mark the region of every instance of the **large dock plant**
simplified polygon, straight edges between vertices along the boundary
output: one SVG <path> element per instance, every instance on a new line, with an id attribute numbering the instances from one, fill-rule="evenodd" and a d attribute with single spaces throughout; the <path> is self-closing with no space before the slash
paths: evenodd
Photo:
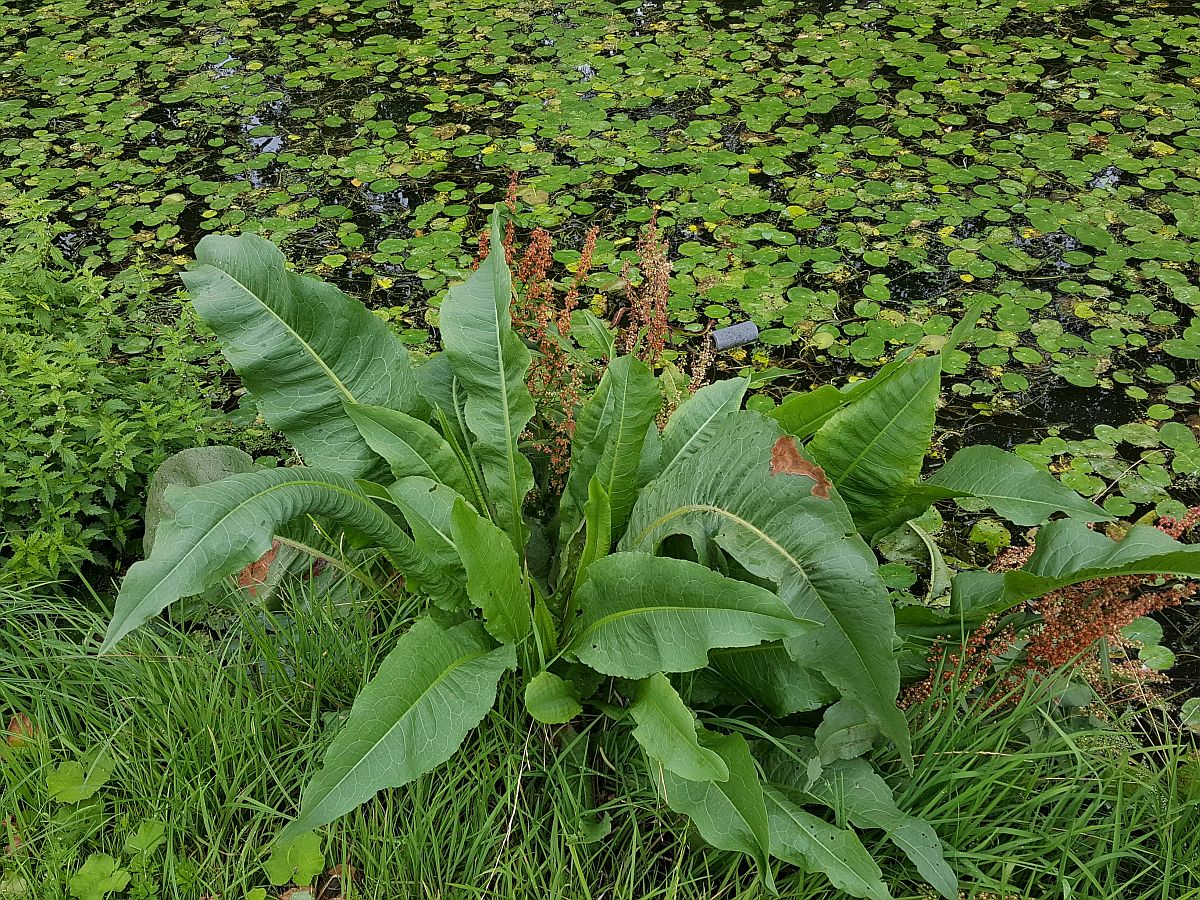
<path id="1" fill-rule="evenodd" d="M 666 804 L 689 817 L 710 845 L 748 855 L 772 890 L 774 859 L 825 873 L 835 887 L 855 897 L 887 898 L 890 893 L 854 828 L 882 828 L 942 896 L 957 897 L 957 883 L 931 827 L 896 808 L 886 784 L 861 756 L 877 741 L 890 742 L 911 765 L 908 726 L 896 703 L 900 685 L 896 617 L 869 541 L 939 499 L 974 496 L 1029 525 L 1066 511 L 1056 536 L 1088 548 L 1105 537 L 1072 531 L 1075 521 L 1104 519 L 1104 512 L 1003 451 L 965 450 L 928 483 L 919 480 L 937 398 L 942 359 L 936 355 L 895 363 L 853 391 L 821 390 L 785 401 L 774 418 L 740 408 L 749 382 L 733 378 L 700 389 L 657 427 L 662 393 L 651 370 L 633 355 L 614 357 L 578 414 L 567 481 L 556 509 L 527 502 L 536 474 L 521 437 L 536 410 L 525 382 L 532 353 L 511 327 L 512 286 L 496 214 L 490 253 L 473 276 L 449 290 L 439 312 L 444 352 L 418 366 L 380 320 L 332 286 L 289 271 L 278 248 L 258 236 L 205 237 L 185 278 L 194 303 L 269 422 L 289 437 L 306 465 L 241 473 L 168 492 L 149 558 L 132 566 L 123 582 L 102 652 L 177 600 L 198 594 L 263 557 L 297 520 L 310 518 L 379 554 L 428 605 L 361 692 L 306 788 L 285 838 L 328 824 L 386 788 L 402 786 L 449 759 L 494 704 L 502 678 L 520 678 L 529 716 L 553 726 L 600 708 L 642 748 Z M 969 588 L 991 612 L 1065 576 L 1061 560 L 1039 559 L 1029 575 L 976 576 Z M 1087 572 L 1131 561 L 1092 547 Z M 1192 557 L 1155 539 L 1153 564 Z"/>

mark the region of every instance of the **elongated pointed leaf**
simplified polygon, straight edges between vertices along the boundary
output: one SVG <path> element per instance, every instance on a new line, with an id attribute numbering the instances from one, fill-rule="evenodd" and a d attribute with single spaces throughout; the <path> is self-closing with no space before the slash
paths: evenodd
<path id="1" fill-rule="evenodd" d="M 347 404 L 345 411 L 371 449 L 387 463 L 395 480 L 411 476 L 422 476 L 444 484 L 465 497 L 471 496 L 470 484 L 456 454 L 443 437 L 430 424 L 398 411 L 374 406 Z"/>
<path id="2" fill-rule="evenodd" d="M 439 409 L 452 420 L 457 420 L 465 402 L 465 397 L 451 367 L 449 358 L 445 352 L 434 354 L 419 365 L 415 366 L 414 372 L 420 393 L 431 409 Z"/>
<path id="3" fill-rule="evenodd" d="M 156 470 L 148 485 L 145 512 L 145 532 L 143 538 L 143 552 L 148 556 L 152 551 L 155 532 L 160 521 L 174 517 L 174 511 L 167 503 L 165 494 L 168 487 L 173 485 L 192 487 L 221 480 L 231 475 L 252 472 L 256 469 L 253 458 L 241 449 L 230 446 L 212 445 L 184 449 L 167 458 Z"/>
<path id="4" fill-rule="evenodd" d="M 661 786 L 670 808 L 689 817 L 707 842 L 718 849 L 746 853 L 755 861 L 765 886 L 774 894 L 775 889 L 769 858 L 771 835 L 762 785 L 745 740 L 740 734 L 718 735 L 709 733 L 704 736 L 705 746 L 723 760 L 730 775 L 724 780 L 694 781 L 682 778 L 667 769 L 662 772 Z"/>
<path id="5" fill-rule="evenodd" d="M 936 409 L 940 391 L 941 357 L 935 356 L 910 362 L 880 386 L 833 413 L 806 444 L 806 451 L 821 465 L 848 506 L 860 531 L 871 533 L 874 523 L 899 506 L 910 488 L 917 483 L 924 458 L 931 442 Z"/>
<path id="6" fill-rule="evenodd" d="M 785 430 L 799 440 L 805 440 L 817 431 L 835 412 L 844 407 L 852 400 L 854 395 L 849 391 L 843 391 L 831 384 L 824 384 L 810 391 L 792 394 L 786 398 L 767 414 L 778 421 Z M 865 382 L 859 384 L 865 387 Z"/>
<path id="7" fill-rule="evenodd" d="M 1057 512 L 1086 522 L 1105 521 L 1113 518 L 1105 510 L 1068 488 L 1047 472 L 1016 455 L 996 447 L 981 445 L 963 448 L 953 455 L 927 482 L 931 486 L 955 492 L 958 496 L 975 498 L 984 501 L 999 515 L 1018 525 L 1040 525 Z"/>
<path id="8" fill-rule="evenodd" d="M 383 788 L 403 786 L 447 760 L 495 703 L 498 681 L 505 671 L 516 666 L 513 646 L 496 647 L 478 622 L 468 622 L 445 630 L 427 618 L 415 623 L 385 659 L 378 672 L 356 698 L 349 717 L 327 751 L 323 766 L 304 789 L 300 813 L 280 836 L 282 840 L 327 824 L 362 804 Z"/>
<path id="9" fill-rule="evenodd" d="M 657 673 L 638 683 L 630 712 L 637 724 L 632 733 L 649 757 L 677 776 L 692 781 L 725 781 L 729 776 L 729 767 L 718 753 L 700 744 L 696 716 L 686 705 L 665 675 Z"/>
<path id="10" fill-rule="evenodd" d="M 855 531 L 854 523 L 835 492 L 824 500 L 814 479 L 804 474 L 772 473 L 772 454 L 782 434 L 777 423 L 749 411 L 727 416 L 712 439 L 691 458 L 687 466 L 673 467 L 644 489 L 631 515 L 621 549 L 654 552 L 670 535 L 688 535 L 699 549 L 714 542 L 753 574 L 778 585 L 779 595 L 797 617 L 820 622 L 822 628 L 786 642 L 789 653 L 861 705 L 907 757 L 910 744 L 906 720 L 894 704 L 899 690 L 899 670 L 892 651 L 896 621 L 874 555 Z"/>
<path id="11" fill-rule="evenodd" d="M 907 855 L 923 878 L 947 900 L 955 900 L 959 896 L 957 878 L 945 859 L 942 843 L 930 825 L 921 819 L 904 813 L 896 804 L 890 788 L 865 759 L 837 760 L 824 767 L 817 779 L 808 787 L 807 794 L 847 818 L 856 828 L 874 828 L 883 830 L 891 841 Z"/>
<path id="12" fill-rule="evenodd" d="M 532 464 L 518 451 L 518 440 L 535 411 L 525 380 L 532 355 L 512 328 L 510 309 L 512 293 L 511 276 L 504 257 L 498 206 L 491 223 L 491 249 L 485 261 L 465 282 L 451 287 L 440 309 L 439 324 L 449 366 L 465 392 L 465 423 L 476 438 L 473 447 L 499 523 L 511 537 L 514 546 L 524 549 L 526 531 L 521 514 L 526 495 L 533 486 Z"/>
<path id="13" fill-rule="evenodd" d="M 732 377 L 701 388 L 677 408 L 668 421 L 662 435 L 663 448 L 660 465 L 664 469 L 674 463 L 682 463 L 708 442 L 723 417 L 739 409 L 749 384 L 749 379 Z"/>
<path id="14" fill-rule="evenodd" d="M 663 467 L 662 460 L 663 451 L 661 434 L 659 432 L 655 421 L 651 421 L 646 430 L 638 472 L 638 488 L 643 487 L 659 475 Z"/>
<path id="15" fill-rule="evenodd" d="M 560 543 L 565 544 L 574 534 L 582 520 L 591 477 L 597 477 L 610 505 L 610 526 L 615 536 L 620 534 L 636 495 L 647 432 L 652 425 L 660 403 L 658 387 L 648 367 L 634 356 L 628 355 L 616 358 L 608 365 L 595 393 L 580 409 L 573 440 L 571 467 L 560 510 Z"/>
<path id="16" fill-rule="evenodd" d="M 519 644 L 531 635 L 533 626 L 530 588 L 524 579 L 519 558 L 507 535 L 492 523 L 484 519 L 459 498 L 452 509 L 451 524 L 455 542 L 466 569 L 468 596 L 473 604 L 483 611 L 488 632 L 498 641 L 509 644 Z"/>
<path id="17" fill-rule="evenodd" d="M 587 309 L 573 311 L 571 319 L 571 335 L 592 360 L 607 361 L 615 356 L 616 331 L 606 322 Z"/>
<path id="18" fill-rule="evenodd" d="M 918 518 L 929 510 L 936 501 L 954 499 L 963 496 L 960 492 L 954 491 L 924 482 L 920 482 L 910 488 L 900 505 L 891 510 L 887 514 L 868 523 L 870 528 L 862 531 L 865 539 L 874 546 L 883 538 L 912 520 Z"/>
<path id="19" fill-rule="evenodd" d="M 568 723 L 582 711 L 579 692 L 573 683 L 549 671 L 541 671 L 527 685 L 524 696 L 526 708 L 530 715 L 539 722 L 552 725 Z"/>
<path id="20" fill-rule="evenodd" d="M 821 762 L 826 764 L 834 760 L 850 759 L 858 757 L 869 751 L 879 736 L 879 730 L 860 707 L 848 700 L 842 699 L 825 710 L 822 720 L 814 735 Z"/>
<path id="21" fill-rule="evenodd" d="M 385 505 L 389 503 L 399 511 L 408 526 L 417 548 L 435 569 L 442 580 L 436 585 L 424 584 L 424 588 L 437 605 L 447 610 L 460 610 L 468 608 L 467 577 L 462 557 L 456 544 L 451 525 L 451 514 L 456 502 L 462 499 L 460 494 L 443 484 L 420 476 L 409 476 L 393 483 L 385 489 L 379 488 L 382 494 L 378 501 Z"/>
<path id="22" fill-rule="evenodd" d="M 1006 611 L 1020 603 L 1065 586 L 1113 576 L 1161 574 L 1200 579 L 1200 546 L 1183 544 L 1151 526 L 1133 526 L 1123 539 L 1116 541 L 1088 528 L 1080 521 L 1065 518 L 1038 529 L 1035 552 L 1021 569 L 1007 572 L 962 572 L 954 578 L 952 596 L 952 612 L 970 617 Z"/>
<path id="23" fill-rule="evenodd" d="M 828 421 L 830 417 L 845 407 L 861 399 L 867 394 L 883 387 L 906 366 L 912 348 L 882 367 L 870 379 L 849 384 L 841 388 L 830 385 L 822 385 L 808 392 L 792 394 L 767 414 L 779 422 L 785 431 L 802 441 L 808 439 Z"/>
<path id="24" fill-rule="evenodd" d="M 658 672 L 686 672 L 705 666 L 709 649 L 753 645 L 765 641 L 795 638 L 810 630 L 813 624 L 796 618 L 774 592 L 750 583 L 732 580 L 701 565 L 685 560 L 661 558 L 638 552 L 620 552 L 594 562 L 577 599 L 582 611 L 567 650 L 601 673 L 640 680 Z"/>
<path id="25" fill-rule="evenodd" d="M 443 579 L 405 533 L 351 479 L 336 473 L 298 467 L 235 475 L 210 484 L 167 492 L 167 500 L 175 510 L 175 517 L 160 523 L 151 557 L 132 566 L 123 582 L 101 651 L 108 651 L 126 634 L 179 599 L 197 594 L 259 559 L 272 548 L 272 537 L 282 525 L 304 514 L 319 515 L 371 538 L 414 583 L 439 588 Z"/>
<path id="26" fill-rule="evenodd" d="M 409 527 L 417 547 L 443 569 L 460 573 L 465 579 L 465 570 L 451 526 L 451 516 L 455 503 L 462 499 L 462 495 L 442 483 L 420 476 L 409 476 L 393 483 L 386 488 L 387 497 L 400 511 Z"/>
<path id="27" fill-rule="evenodd" d="M 882 872 L 853 831 L 838 828 L 809 813 L 773 787 L 763 790 L 769 823 L 771 855 L 808 870 L 823 872 L 836 888 L 854 897 L 876 900 L 891 900 L 891 896 L 882 880 Z"/>
<path id="28" fill-rule="evenodd" d="M 209 235 L 197 245 L 197 263 L 182 276 L 198 313 L 219 339 L 223 351 L 270 425 L 285 434 L 308 464 L 359 478 L 376 468 L 377 459 L 344 411 L 343 402 L 371 404 L 418 414 L 424 409 L 406 348 L 382 321 L 334 286 L 287 270 L 282 253 L 269 241 L 250 233 L 234 237 Z"/>
<path id="29" fill-rule="evenodd" d="M 588 486 L 588 500 L 584 507 L 585 531 L 585 544 L 577 566 L 574 585 L 574 589 L 577 593 L 586 580 L 588 568 L 598 559 L 608 555 L 612 546 L 611 515 L 611 506 L 598 477 L 594 474 Z"/>

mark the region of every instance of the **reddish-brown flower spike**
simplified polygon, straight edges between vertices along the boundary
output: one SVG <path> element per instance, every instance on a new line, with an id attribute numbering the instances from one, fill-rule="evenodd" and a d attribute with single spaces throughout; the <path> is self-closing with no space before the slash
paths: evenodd
<path id="1" fill-rule="evenodd" d="M 477 270 L 487 257 L 490 249 L 490 229 L 484 228 L 480 233 L 478 238 L 476 258 L 474 262 L 473 269 Z"/>
<path id="2" fill-rule="evenodd" d="M 783 474 L 807 476 L 814 481 L 810 495 L 826 500 L 830 499 L 831 483 L 821 467 L 803 458 L 800 454 L 793 437 L 789 435 L 782 435 L 777 440 L 772 449 L 770 464 L 770 472 L 772 476 Z"/>

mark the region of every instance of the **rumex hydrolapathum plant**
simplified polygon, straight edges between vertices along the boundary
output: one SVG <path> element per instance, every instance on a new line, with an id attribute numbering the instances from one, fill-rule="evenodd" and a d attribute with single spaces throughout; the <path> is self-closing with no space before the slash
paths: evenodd
<path id="1" fill-rule="evenodd" d="M 388 787 L 401 786 L 449 759 L 494 703 L 502 678 L 520 678 L 529 714 L 544 724 L 568 723 L 592 703 L 625 720 L 617 724 L 643 747 L 665 801 L 716 847 L 746 853 L 771 888 L 773 858 L 825 872 L 835 886 L 855 896 L 887 898 L 881 873 L 852 828 L 835 826 L 805 806 L 829 805 L 861 828 L 907 823 L 905 852 L 941 894 L 954 898 L 958 885 L 930 828 L 895 809 L 885 784 L 868 768 L 851 774 L 867 788 L 847 794 L 822 788 L 880 738 L 910 759 L 908 725 L 895 704 L 900 687 L 895 618 L 874 555 L 863 536 L 931 497 L 969 495 L 966 477 L 935 489 L 917 482 L 927 417 L 894 397 L 936 397 L 937 357 L 895 365 L 852 393 L 816 391 L 806 405 L 786 403 L 787 425 L 740 407 L 749 382 L 734 378 L 703 388 L 681 404 L 658 430 L 661 392 L 651 369 L 634 355 L 615 356 L 577 413 L 567 479 L 557 508 L 545 512 L 527 502 L 536 474 L 520 438 L 537 411 L 526 382 L 532 354 L 511 325 L 512 282 L 495 214 L 489 255 L 465 282 L 451 288 L 439 311 L 444 352 L 417 366 L 381 322 L 329 285 L 291 273 L 273 244 L 254 236 L 205 238 L 186 280 L 197 310 L 216 334 L 267 421 L 290 437 L 306 466 L 236 474 L 193 488 L 168 489 L 150 556 L 126 575 L 102 651 L 180 598 L 199 593 L 270 552 L 274 540 L 307 516 L 380 555 L 428 605 L 364 688 L 308 785 L 286 837 L 326 825 Z M 795 715 L 825 710 L 816 730 Z M 1085 501 L 1053 497 L 1053 510 Z M 741 720 L 714 716 L 737 707 Z"/>

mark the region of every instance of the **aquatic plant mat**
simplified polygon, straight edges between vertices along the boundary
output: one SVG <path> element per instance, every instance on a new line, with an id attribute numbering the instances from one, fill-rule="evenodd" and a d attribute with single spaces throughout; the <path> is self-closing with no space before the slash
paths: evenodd
<path id="1" fill-rule="evenodd" d="M 602 228 L 586 299 L 610 314 L 622 297 L 621 265 L 654 209 L 671 245 L 673 347 L 694 348 L 699 332 L 750 317 L 763 331 L 760 347 L 722 361 L 760 373 L 758 406 L 771 405 L 772 375 L 797 388 L 865 373 L 913 342 L 936 348 L 966 306 L 982 297 L 986 309 L 972 346 L 955 353 L 945 448 L 991 441 L 1044 464 L 1114 514 L 1177 513 L 1200 496 L 1196 403 L 1200 339 L 1200 16 L 1190 3 L 906 0 L 869 3 L 672 2 L 270 2 L 0 2 L 0 208 L 21 195 L 54 201 L 65 250 L 108 271 L 137 262 L 158 273 L 168 294 L 199 237 L 210 231 L 256 230 L 283 244 L 290 258 L 363 297 L 415 347 L 434 346 L 440 294 L 470 265 L 487 206 L 503 198 L 510 171 L 518 172 L 523 224 L 551 227 L 569 264 L 591 225 Z"/>

